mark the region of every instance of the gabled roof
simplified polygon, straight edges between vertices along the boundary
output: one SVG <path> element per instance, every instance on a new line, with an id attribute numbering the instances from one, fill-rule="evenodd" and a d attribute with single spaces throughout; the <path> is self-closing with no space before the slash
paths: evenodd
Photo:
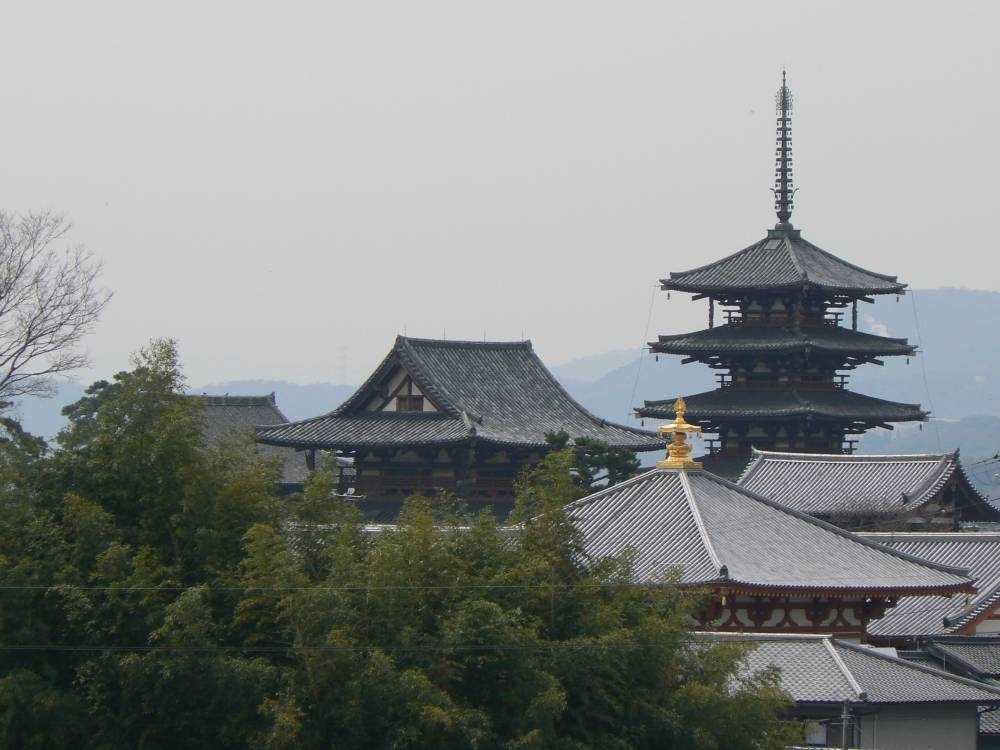
<path id="1" fill-rule="evenodd" d="M 955 633 L 988 611 L 1000 607 L 1000 534 L 969 532 L 937 533 L 859 533 L 867 540 L 883 545 L 889 549 L 940 564 L 968 569 L 978 591 L 971 599 L 962 594 L 944 599 L 937 597 L 917 597 L 903 600 L 880 619 L 870 623 L 868 629 L 869 635 L 881 638 L 897 638 Z"/>
<path id="2" fill-rule="evenodd" d="M 754 449 L 751 461 L 738 481 L 740 485 L 789 507 L 809 514 L 827 516 L 895 516 L 912 511 L 935 499 L 953 477 L 958 477 L 967 485 L 970 495 L 980 500 L 982 513 L 1000 520 L 1000 514 L 966 479 L 960 465 L 958 452 L 929 454 L 873 455 L 832 455 L 762 451 Z"/>
<path id="3" fill-rule="evenodd" d="M 658 336 L 658 341 L 648 343 L 653 352 L 686 355 L 706 355 L 751 352 L 813 351 L 846 356 L 865 357 L 911 355 L 917 350 L 904 339 L 883 337 L 836 326 L 815 326 L 796 329 L 791 326 L 736 326 L 728 324 L 691 333 Z"/>
<path id="4" fill-rule="evenodd" d="M 752 647 L 746 658 L 746 669 L 752 675 L 773 666 L 780 669 L 780 685 L 798 704 L 852 704 L 955 703 L 1000 704 L 1000 688 L 954 675 L 934 668 L 905 660 L 884 651 L 835 639 L 827 635 L 713 634 L 701 636 L 717 640 L 746 642 Z"/>
<path id="5" fill-rule="evenodd" d="M 684 397 L 690 415 L 697 420 L 710 420 L 724 418 L 782 419 L 793 416 L 809 416 L 813 418 L 874 424 L 888 422 L 925 420 L 928 414 L 917 405 L 889 401 L 859 394 L 840 388 L 824 390 L 794 389 L 777 389 L 771 390 L 728 387 Z M 640 416 L 665 419 L 674 418 L 673 399 L 667 400 L 645 401 L 645 406 L 636 410 Z"/>
<path id="6" fill-rule="evenodd" d="M 287 418 L 276 405 L 275 394 L 265 396 L 227 396 L 194 395 L 190 397 L 200 399 L 204 406 L 204 420 L 203 437 L 206 445 L 214 447 L 224 440 L 240 435 L 254 436 L 257 426 L 287 423 Z M 280 459 L 282 467 L 282 484 L 295 485 L 303 483 L 308 474 L 304 455 L 294 450 L 261 445 L 258 449 L 265 457 Z"/>
<path id="7" fill-rule="evenodd" d="M 872 294 L 901 293 L 907 285 L 897 281 L 897 277 L 875 273 L 844 261 L 801 238 L 799 231 L 792 229 L 774 229 L 769 232 L 767 237 L 736 253 L 713 263 L 687 271 L 670 273 L 670 278 L 661 280 L 662 289 L 708 294 L 728 290 L 755 290 L 811 287 L 835 293 L 858 296 Z"/>
<path id="8" fill-rule="evenodd" d="M 634 579 L 640 583 L 657 583 L 676 570 L 681 585 L 724 585 L 733 590 L 761 590 L 803 592 L 812 594 L 846 592 L 892 595 L 970 591 L 971 583 L 960 569 L 926 562 L 885 548 L 755 494 L 706 471 L 653 470 L 572 503 L 566 508 L 583 536 L 585 553 L 594 558 L 604 558 L 631 548 L 634 554 Z"/>
<path id="9" fill-rule="evenodd" d="M 530 342 L 464 342 L 398 337 L 388 355 L 362 386 L 345 403 L 329 414 L 260 431 L 260 440 L 269 444 L 338 449 L 355 449 L 376 446 L 446 445 L 475 440 L 507 446 L 545 449 L 545 434 L 562 430 L 574 438 L 586 437 L 606 441 L 610 446 L 642 451 L 662 448 L 665 441 L 652 432 L 608 422 L 589 413 L 562 388 L 534 352 Z M 436 410 L 400 413 L 366 410 L 381 389 L 401 368 Z"/>

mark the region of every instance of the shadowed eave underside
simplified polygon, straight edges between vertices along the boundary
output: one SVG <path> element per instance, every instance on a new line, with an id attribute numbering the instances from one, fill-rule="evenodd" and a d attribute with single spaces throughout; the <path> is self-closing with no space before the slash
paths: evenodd
<path id="1" fill-rule="evenodd" d="M 884 337 L 839 327 L 827 326 L 803 327 L 796 329 L 791 326 L 734 326 L 729 324 L 690 333 L 659 336 L 657 341 L 648 343 L 652 352 L 685 355 L 715 355 L 746 352 L 826 352 L 831 354 L 867 356 L 911 356 L 917 350 L 906 339 Z"/>
<path id="2" fill-rule="evenodd" d="M 926 420 L 928 414 L 917 405 L 889 401 L 859 394 L 843 389 L 815 390 L 778 389 L 770 390 L 758 390 L 729 387 L 685 397 L 688 412 L 694 420 L 743 419 L 767 420 L 794 417 L 810 417 L 820 419 L 875 424 Z M 671 419 L 674 415 L 674 400 L 647 401 L 644 406 L 636 410 L 640 416 L 661 419 Z"/>

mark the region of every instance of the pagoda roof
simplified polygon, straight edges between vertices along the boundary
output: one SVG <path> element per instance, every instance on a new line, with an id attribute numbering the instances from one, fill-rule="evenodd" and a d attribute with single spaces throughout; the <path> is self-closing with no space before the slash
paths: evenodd
<path id="1" fill-rule="evenodd" d="M 567 512 L 581 534 L 584 552 L 595 560 L 630 551 L 634 559 L 632 575 L 636 583 L 676 582 L 688 586 L 727 586 L 731 591 L 835 595 L 851 592 L 866 595 L 944 594 L 971 590 L 971 582 L 961 569 L 932 563 L 886 548 L 800 512 L 785 507 L 704 470 L 655 469 L 567 505 Z"/>
<path id="2" fill-rule="evenodd" d="M 895 455 L 837 455 L 762 451 L 754 449 L 752 460 L 738 481 L 740 485 L 802 512 L 827 516 L 895 516 L 912 511 L 936 499 L 953 478 L 965 483 L 972 498 L 979 500 L 979 512 L 989 520 L 1000 520 L 1000 513 L 968 481 L 960 465 L 958 451 L 947 453 Z"/>
<path id="3" fill-rule="evenodd" d="M 273 445 L 350 450 L 364 448 L 451 445 L 473 440 L 505 446 L 545 449 L 547 434 L 564 430 L 572 438 L 590 438 L 604 441 L 611 447 L 640 451 L 662 448 L 665 441 L 652 432 L 609 422 L 593 415 L 568 395 L 536 355 L 530 342 L 478 342 L 423 339 L 398 336 L 390 352 L 362 386 L 337 409 L 319 417 L 259 429 L 259 441 Z M 428 403 L 424 411 L 402 412 L 387 410 L 387 387 L 401 378 L 408 378 Z"/>
<path id="4" fill-rule="evenodd" d="M 869 624 L 869 634 L 882 638 L 894 638 L 937 635 L 957 633 L 990 612 L 1000 608 L 1000 534 L 975 532 L 925 533 L 885 532 L 858 534 L 870 541 L 879 543 L 888 549 L 908 554 L 934 563 L 965 568 L 975 581 L 977 592 L 970 601 L 965 595 L 956 595 L 946 599 L 929 596 L 917 597 L 900 602 L 895 608 L 888 610 L 883 618 Z"/>
<path id="5" fill-rule="evenodd" d="M 893 422 L 926 420 L 928 413 L 920 409 L 919 405 L 894 402 L 863 395 L 839 388 L 829 389 L 758 389 L 727 387 L 685 397 L 689 414 L 696 420 L 751 418 L 760 420 L 810 416 L 816 418 L 873 424 Z M 646 401 L 644 407 L 637 409 L 639 415 L 645 417 L 669 419 L 674 417 L 674 400 Z"/>
<path id="6" fill-rule="evenodd" d="M 913 662 L 882 650 L 821 635 L 722 633 L 711 633 L 697 636 L 719 642 L 742 642 L 750 644 L 743 669 L 751 675 L 776 666 L 780 671 L 779 684 L 797 703 L 840 705 L 846 703 L 868 706 L 875 704 L 973 703 L 994 705 L 1000 703 L 1000 687 L 949 673 L 933 667 Z"/>
<path id="7" fill-rule="evenodd" d="M 688 355 L 714 355 L 745 352 L 773 352 L 810 350 L 863 357 L 905 355 L 913 355 L 917 349 L 904 339 L 884 337 L 835 326 L 815 326 L 795 328 L 790 325 L 737 325 L 728 324 L 691 333 L 658 336 L 658 341 L 649 344 L 651 350 L 660 353 Z"/>
<path id="8" fill-rule="evenodd" d="M 777 228 L 770 231 L 766 237 L 738 252 L 720 260 L 692 270 L 671 273 L 669 278 L 661 280 L 663 289 L 708 294 L 729 290 L 760 290 L 810 287 L 845 295 L 889 294 L 902 292 L 907 285 L 897 281 L 897 277 L 875 273 L 847 262 L 802 239 L 798 230 Z"/>

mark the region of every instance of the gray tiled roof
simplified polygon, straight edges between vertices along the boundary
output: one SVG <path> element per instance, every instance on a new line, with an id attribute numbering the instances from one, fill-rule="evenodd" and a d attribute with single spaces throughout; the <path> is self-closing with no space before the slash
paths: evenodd
<path id="1" fill-rule="evenodd" d="M 611 446 L 641 451 L 662 448 L 665 441 L 652 432 L 608 422 L 592 415 L 568 395 L 535 354 L 529 342 L 458 342 L 399 337 L 381 365 L 345 403 L 329 414 L 260 431 L 260 440 L 272 444 L 348 449 L 375 445 L 452 444 L 472 439 L 501 445 L 535 448 L 546 448 L 545 434 L 562 430 L 574 438 L 585 437 L 603 440 Z M 364 411 L 364 405 L 385 378 L 398 367 L 402 367 L 440 412 L 404 413 Z"/>
<path id="2" fill-rule="evenodd" d="M 689 419 L 704 420 L 739 417 L 761 419 L 797 416 L 856 421 L 868 424 L 886 422 L 924 420 L 927 415 L 918 405 L 894 402 L 867 396 L 843 389 L 817 390 L 782 389 L 778 390 L 762 390 L 728 387 L 685 397 Z M 667 400 L 645 401 L 645 406 L 636 410 L 643 417 L 674 419 L 674 399 Z"/>
<path id="3" fill-rule="evenodd" d="M 847 516 L 897 515 L 920 507 L 937 496 L 957 472 L 963 477 L 957 452 L 929 454 L 883 455 L 833 455 L 771 452 L 755 450 L 751 461 L 738 481 L 740 485 L 794 509 L 811 514 Z M 1000 518 L 1000 514 L 966 481 L 969 491 L 982 500 L 983 512 Z"/>
<path id="4" fill-rule="evenodd" d="M 256 436 L 255 428 L 264 425 L 282 424 L 289 421 L 276 405 L 274 393 L 266 396 L 235 396 L 195 395 L 190 397 L 202 400 L 204 407 L 204 425 L 203 434 L 206 445 L 213 447 L 226 439 L 241 435 Z M 308 475 L 304 454 L 292 449 L 261 445 L 257 448 L 264 457 L 280 459 L 282 467 L 282 484 L 295 485 L 303 483 Z"/>
<path id="5" fill-rule="evenodd" d="M 981 679 L 985 678 L 1000 681 L 1000 635 L 993 636 L 939 636 L 928 640 L 925 645 L 932 654 L 949 665 L 954 664 L 963 672 Z"/>
<path id="6" fill-rule="evenodd" d="M 752 674 L 773 666 L 779 668 L 781 685 L 796 702 L 804 704 L 834 704 L 848 702 L 853 704 L 952 703 L 1000 704 L 1000 688 L 950 674 L 928 666 L 904 660 L 885 652 L 821 635 L 796 635 L 710 634 L 709 638 L 743 641 L 752 647 L 747 656 L 746 669 Z"/>
<path id="7" fill-rule="evenodd" d="M 969 589 L 969 580 L 958 569 L 923 562 L 907 555 L 898 554 L 814 518 L 786 508 L 705 471 L 653 470 L 570 504 L 567 510 L 583 535 L 585 552 L 593 558 L 603 558 L 631 548 L 635 556 L 634 578 L 638 582 L 659 582 L 673 569 L 680 573 L 679 583 L 693 585 L 725 582 L 731 588 L 829 591 L 943 593 Z M 729 577 L 720 574 L 724 566 Z"/>
<path id="8" fill-rule="evenodd" d="M 753 351 L 798 351 L 809 350 L 850 356 L 878 356 L 911 355 L 916 349 L 904 339 L 883 337 L 837 326 L 823 326 L 795 328 L 788 326 L 736 326 L 728 324 L 695 332 L 672 335 L 660 335 L 658 340 L 649 344 L 651 351 L 672 354 L 724 354 Z"/>
<path id="9" fill-rule="evenodd" d="M 868 632 L 871 636 L 881 638 L 940 635 L 955 632 L 986 611 L 1000 606 L 1000 534 L 967 532 L 948 533 L 865 533 L 860 536 L 894 550 L 936 563 L 968 569 L 978 591 L 967 604 L 965 594 L 948 598 L 934 597 L 915 597 L 901 601 L 894 609 L 888 610 L 884 617 L 869 624 Z"/>
<path id="10" fill-rule="evenodd" d="M 713 263 L 688 271 L 671 273 L 669 279 L 662 280 L 662 288 L 699 293 L 710 293 L 714 291 L 814 287 L 831 291 L 857 295 L 899 293 L 907 286 L 897 281 L 896 277 L 874 273 L 844 261 L 801 238 L 797 230 L 776 230 L 769 231 L 767 237 L 736 253 Z"/>

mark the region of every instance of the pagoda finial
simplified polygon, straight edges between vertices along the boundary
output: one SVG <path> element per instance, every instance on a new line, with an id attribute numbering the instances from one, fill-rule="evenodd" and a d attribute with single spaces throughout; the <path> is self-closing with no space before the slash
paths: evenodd
<path id="1" fill-rule="evenodd" d="M 793 101 L 792 94 L 787 85 L 786 70 L 782 70 L 782 83 L 776 95 L 777 127 L 777 139 L 775 167 L 775 186 L 773 190 L 775 201 L 775 209 L 779 222 L 777 228 L 791 228 L 790 220 L 793 208 L 793 199 L 795 191 L 793 184 L 791 120 Z"/>
<path id="2" fill-rule="evenodd" d="M 657 468 L 675 469 L 680 468 L 689 469 L 698 469 L 703 468 L 703 463 L 689 459 L 693 447 L 686 443 L 686 433 L 699 433 L 703 430 L 699 425 L 690 424 L 685 420 L 686 404 L 683 398 L 678 398 L 674 403 L 675 417 L 674 422 L 659 427 L 658 432 L 662 435 L 673 433 L 673 441 L 667 445 L 668 457 L 656 463 Z"/>

